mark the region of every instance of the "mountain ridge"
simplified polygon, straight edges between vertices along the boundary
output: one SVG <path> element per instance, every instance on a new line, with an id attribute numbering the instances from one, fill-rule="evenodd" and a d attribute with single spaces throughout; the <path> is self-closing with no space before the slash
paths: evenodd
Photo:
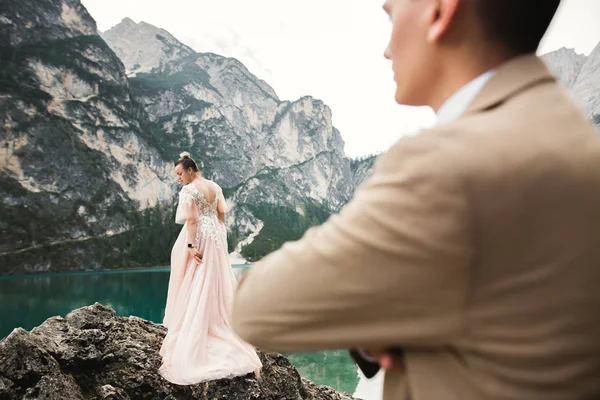
<path id="1" fill-rule="evenodd" d="M 584 114 L 594 121 L 600 114 L 600 44 L 599 42 L 587 57 L 571 48 L 563 47 L 543 55 L 541 57 L 552 72 L 565 87 L 572 98 L 579 106 Z"/>

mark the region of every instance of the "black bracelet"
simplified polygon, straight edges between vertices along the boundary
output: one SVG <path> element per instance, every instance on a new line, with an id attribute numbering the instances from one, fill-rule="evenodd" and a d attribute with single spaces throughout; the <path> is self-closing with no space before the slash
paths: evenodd
<path id="1" fill-rule="evenodd" d="M 187 247 L 189 248 L 193 248 L 196 246 L 192 245 L 194 244 L 188 243 Z"/>

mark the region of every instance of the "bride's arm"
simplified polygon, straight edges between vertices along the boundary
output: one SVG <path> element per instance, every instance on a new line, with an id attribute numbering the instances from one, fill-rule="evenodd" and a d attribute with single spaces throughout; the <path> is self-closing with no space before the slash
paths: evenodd
<path id="1" fill-rule="evenodd" d="M 188 255 L 193 258 L 195 258 L 196 262 L 200 263 L 202 260 L 202 256 L 199 252 L 198 247 L 199 244 L 197 238 L 198 221 L 197 218 L 189 218 L 186 220 L 187 236 L 188 239 L 186 245 L 190 243 L 195 247 L 187 247 Z"/>
<path id="2" fill-rule="evenodd" d="M 188 243 L 189 243 L 193 244 L 196 248 L 198 246 L 197 239 L 197 233 L 198 223 L 197 218 L 188 218 L 186 222 Z"/>
<path id="3" fill-rule="evenodd" d="M 225 214 L 227 211 L 227 205 L 224 196 L 220 187 L 218 187 L 217 192 L 218 199 L 217 206 L 217 214 L 218 218 L 221 223 L 225 224 Z"/>
<path id="4" fill-rule="evenodd" d="M 198 212 L 193 194 L 187 186 L 184 186 L 179 195 L 179 201 L 176 216 L 176 223 L 186 223 L 185 227 L 187 234 L 186 250 L 189 256 L 195 258 L 198 263 L 202 261 L 202 255 L 198 252 L 199 238 L 197 233 L 198 227 Z M 192 244 L 194 248 L 187 247 L 188 244 Z"/>

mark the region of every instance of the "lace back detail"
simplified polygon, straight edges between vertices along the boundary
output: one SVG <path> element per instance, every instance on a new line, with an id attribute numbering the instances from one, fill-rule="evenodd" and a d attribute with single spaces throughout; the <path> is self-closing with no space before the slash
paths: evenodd
<path id="1" fill-rule="evenodd" d="M 189 207 L 196 206 L 198 213 L 198 227 L 195 240 L 195 245 L 198 246 L 200 241 L 201 236 L 208 240 L 213 240 L 218 248 L 220 244 L 220 238 L 226 237 L 226 227 L 218 220 L 217 213 L 217 206 L 219 198 L 218 190 L 213 202 L 209 203 L 206 199 L 203 193 L 198 190 L 193 184 L 189 184 L 183 187 L 181 194 L 183 200 Z"/>

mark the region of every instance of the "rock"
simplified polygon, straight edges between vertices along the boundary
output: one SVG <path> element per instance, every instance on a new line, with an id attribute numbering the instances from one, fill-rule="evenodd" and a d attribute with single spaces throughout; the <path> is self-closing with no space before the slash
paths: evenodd
<path id="1" fill-rule="evenodd" d="M 112 309 L 97 303 L 73 311 L 64 318 L 58 317 L 50 318 L 30 332 L 18 328 L 0 342 L 0 399 L 61 399 L 65 400 L 94 399 L 110 400 L 141 399 L 217 399 L 240 400 L 256 399 L 275 400 L 283 399 L 296 400 L 352 400 L 351 396 L 336 391 L 328 387 L 320 386 L 300 377 L 298 372 L 285 357 L 277 353 L 258 352 L 263 365 L 260 382 L 251 374 L 231 379 L 225 379 L 187 386 L 174 385 L 163 379 L 157 372 L 161 362 L 158 352 L 166 332 L 164 327 L 136 317 L 117 317 Z"/>
<path id="2" fill-rule="evenodd" d="M 308 380 L 309 379 L 302 378 L 302 382 L 306 390 L 307 399 L 312 399 L 316 400 L 320 399 L 331 400 L 351 400 L 355 398 L 347 394 L 339 392 L 330 387 L 326 386 L 319 386 Z"/>
<path id="3" fill-rule="evenodd" d="M 0 377 L 3 383 L 0 387 L 0 397 L 10 399 L 46 399 L 51 400 L 56 399 L 75 400 L 84 399 L 81 391 L 74 379 L 68 372 L 64 374 L 59 363 L 44 347 L 44 343 L 40 342 L 38 338 L 22 329 L 17 328 L 7 337 L 0 342 Z"/>
<path id="4" fill-rule="evenodd" d="M 116 389 L 112 386 L 107 384 L 99 388 L 98 393 L 102 400 L 120 400 L 131 399 L 122 389 Z"/>

